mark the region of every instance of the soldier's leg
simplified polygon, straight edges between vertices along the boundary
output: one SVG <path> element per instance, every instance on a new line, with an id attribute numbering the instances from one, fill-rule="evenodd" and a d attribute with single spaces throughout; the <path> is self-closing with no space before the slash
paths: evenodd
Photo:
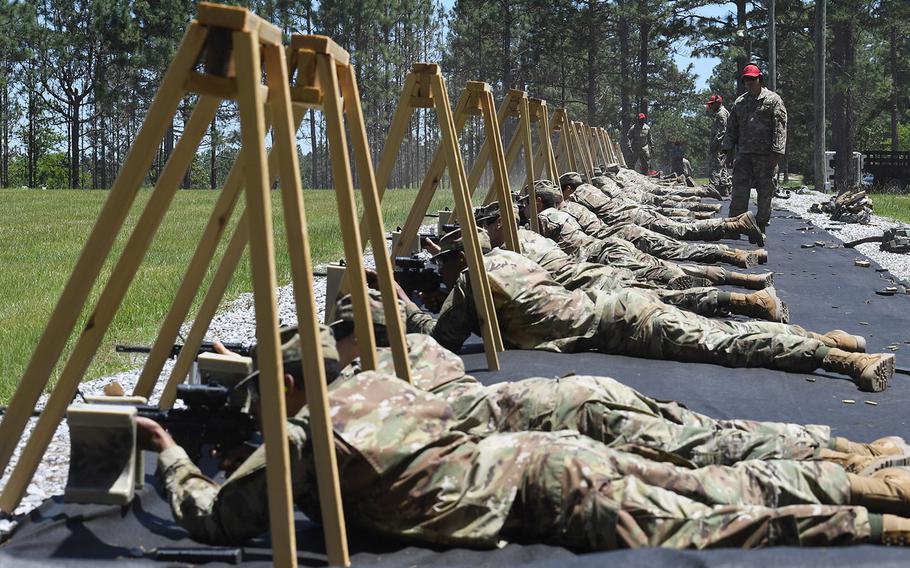
<path id="1" fill-rule="evenodd" d="M 677 266 L 649 255 L 640 251 L 627 241 L 616 238 L 602 239 L 597 248 L 592 249 L 588 261 L 613 267 L 626 269 L 632 272 L 637 280 L 662 285 L 669 285 L 674 279 L 686 277 L 685 272 Z"/>
<path id="2" fill-rule="evenodd" d="M 726 161 L 726 155 L 722 152 L 718 152 L 717 155 L 720 162 L 720 169 L 719 176 L 721 185 L 716 188 L 721 195 L 725 197 L 731 195 L 732 184 L 731 173 Z"/>
<path id="3" fill-rule="evenodd" d="M 823 545 L 868 542 L 874 538 L 868 511 L 861 507 L 808 505 L 774 508 L 746 505 L 711 506 L 657 485 L 650 485 L 633 476 L 620 477 L 615 469 L 617 454 L 590 444 L 552 441 L 527 457 L 527 468 L 504 530 L 506 536 L 528 541 L 542 541 L 582 550 L 602 550 L 623 547 L 656 546 L 699 548 L 730 546 L 761 546 L 779 544 Z M 737 500 L 740 492 L 736 484 L 739 480 L 731 480 L 725 500 Z M 881 517 L 875 516 L 872 521 L 881 529 Z"/>
<path id="4" fill-rule="evenodd" d="M 657 401 L 608 377 L 588 376 L 571 376 L 558 379 L 536 378 L 494 385 L 485 389 L 488 402 L 498 409 L 498 428 L 502 431 L 545 430 L 576 430 L 587 436 L 612 446 L 633 444 L 677 455 L 700 466 L 713 464 L 730 465 L 744 460 L 761 459 L 807 459 L 814 456 L 818 449 L 830 447 L 830 428 L 823 426 L 740 420 L 718 420 L 692 411 L 674 402 Z"/>
<path id="5" fill-rule="evenodd" d="M 728 211 L 728 216 L 732 217 L 743 213 L 749 210 L 749 201 L 751 190 L 754 184 L 753 175 L 753 156 L 748 154 L 738 154 L 733 166 L 731 202 Z"/>
<path id="6" fill-rule="evenodd" d="M 754 181 L 757 192 L 757 205 L 756 221 L 764 233 L 771 216 L 771 203 L 776 189 L 776 185 L 774 177 L 775 170 L 768 161 L 769 157 L 766 155 L 757 155 L 755 158 L 753 168 Z"/>
<path id="7" fill-rule="evenodd" d="M 632 243 L 641 251 L 661 259 L 679 261 L 688 261 L 705 263 L 728 262 L 734 257 L 730 248 L 725 245 L 719 245 L 683 242 L 637 225 L 627 225 L 615 234 Z"/>

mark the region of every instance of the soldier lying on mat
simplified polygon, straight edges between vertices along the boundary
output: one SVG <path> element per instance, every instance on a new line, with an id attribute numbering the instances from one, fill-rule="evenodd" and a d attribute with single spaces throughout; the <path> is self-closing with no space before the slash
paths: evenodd
<path id="1" fill-rule="evenodd" d="M 771 330 L 768 322 L 731 322 L 705 318 L 655 300 L 653 295 L 629 289 L 615 291 L 569 290 L 554 282 L 546 270 L 518 253 L 502 249 L 491 249 L 485 230 L 478 233 L 484 252 L 483 260 L 490 282 L 497 316 L 504 341 L 513 348 L 567 352 L 596 351 L 661 359 L 713 363 L 733 367 L 762 367 L 797 372 L 810 372 L 818 368 L 851 376 L 861 390 L 883 391 L 894 372 L 894 354 L 864 354 L 865 342 L 862 338 L 839 332 L 814 333 L 797 326 L 777 324 Z M 408 331 L 430 334 L 446 348 L 457 352 L 471 333 L 479 329 L 459 230 L 445 235 L 440 241 L 441 252 L 436 256 L 444 284 L 451 290 L 436 320 L 429 314 L 422 312 L 399 287 L 399 295 L 408 309 Z"/>
<path id="2" fill-rule="evenodd" d="M 900 468 L 882 469 L 870 477 L 848 473 L 841 466 L 827 461 L 757 460 L 693 468 L 661 461 L 661 452 L 631 445 L 615 448 L 572 430 L 503 432 L 464 427 L 465 417 L 446 401 L 451 392 L 436 395 L 383 372 L 330 373 L 329 396 L 347 524 L 361 529 L 428 543 L 493 548 L 505 540 L 552 543 L 583 551 L 642 546 L 695 547 L 903 543 L 910 534 L 910 474 Z M 177 521 L 196 539 L 216 543 L 239 543 L 268 529 L 268 519 L 264 448 L 260 448 L 221 486 L 203 476 L 157 422 L 140 421 L 140 436 L 146 449 L 160 452 L 158 473 Z M 302 388 L 299 336 L 293 335 L 283 344 L 292 482 L 295 501 L 312 519 L 320 518 L 305 393 Z M 891 452 L 904 446 L 897 438 L 865 445 L 837 441 L 858 452 Z M 616 382 L 586 379 L 575 382 L 587 389 L 615 392 Z M 542 396 L 532 381 L 513 388 L 517 397 Z M 324 333 L 324 353 L 337 370 L 338 352 Z M 648 399 L 629 390 L 631 409 L 650 408 Z M 554 418 L 574 399 L 554 397 Z M 546 379 L 549 384 L 574 386 L 572 381 Z M 244 384 L 256 392 L 256 374 Z M 521 399 L 515 408 L 504 407 L 511 416 L 520 411 Z M 807 436 L 824 435 L 822 428 Z"/>

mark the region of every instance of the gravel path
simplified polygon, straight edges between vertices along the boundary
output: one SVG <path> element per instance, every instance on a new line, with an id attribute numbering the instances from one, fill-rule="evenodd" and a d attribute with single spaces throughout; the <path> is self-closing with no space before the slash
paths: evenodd
<path id="1" fill-rule="evenodd" d="M 20 505 L 15 512 L 16 516 L 26 514 L 51 496 L 61 494 L 66 484 L 69 462 L 69 433 L 65 420 L 59 427 Z M 880 235 L 885 228 L 893 227 L 898 224 L 875 216 L 869 225 L 840 224 L 831 222 L 827 215 L 807 212 L 811 204 L 828 200 L 830 196 L 810 191 L 800 194 L 793 193 L 789 200 L 775 200 L 775 205 L 784 207 L 800 215 L 820 227 L 826 229 L 835 237 L 845 242 L 872 235 Z M 249 344 L 255 341 L 255 317 L 252 293 L 240 295 L 228 308 L 213 319 L 208 331 L 208 338 Z M 896 276 L 910 281 L 910 256 L 880 252 L 876 243 L 858 245 L 857 250 L 887 268 Z M 80 390 L 85 394 L 102 394 L 102 388 L 112 380 L 119 382 L 126 392 L 131 392 L 142 369 L 138 368 L 111 376 L 83 383 Z M 293 321 L 296 313 L 291 285 L 278 288 L 279 318 L 286 322 Z M 321 319 L 324 311 L 326 290 L 326 278 L 316 276 L 314 280 L 315 297 Z M 0 519 L 0 537 L 9 532 L 16 521 Z M 164 385 L 163 379 L 153 393 L 152 401 L 158 400 Z M 10 464 L 15 465 L 24 444 L 20 442 Z M 164 378 L 169 374 L 174 361 L 168 361 L 163 373 Z M 11 466 L 0 480 L 0 490 L 5 485 Z M 373 266 L 373 256 L 368 254 L 365 259 L 367 266 Z M 26 432 L 30 433 L 36 419 L 32 419 Z M 46 403 L 47 395 L 39 401 L 39 407 Z M 189 332 L 186 325 L 182 333 Z M 426 231 L 432 227 L 421 227 Z"/>

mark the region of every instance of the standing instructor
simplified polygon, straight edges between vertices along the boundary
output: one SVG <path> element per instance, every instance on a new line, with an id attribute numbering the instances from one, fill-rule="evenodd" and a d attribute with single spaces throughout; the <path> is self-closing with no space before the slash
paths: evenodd
<path id="1" fill-rule="evenodd" d="M 780 96 L 762 86 L 760 69 L 754 63 L 744 66 L 741 76 L 747 91 L 737 98 L 731 110 L 727 131 L 722 146 L 727 155 L 728 164 L 735 157 L 733 164 L 733 188 L 728 217 L 747 212 L 751 188 L 756 187 L 758 198 L 758 207 L 756 218 L 763 235 L 770 218 L 771 202 L 775 190 L 774 176 L 778 162 L 785 152 L 787 125 L 787 111 Z M 750 238 L 750 242 L 763 245 L 763 238 Z"/>

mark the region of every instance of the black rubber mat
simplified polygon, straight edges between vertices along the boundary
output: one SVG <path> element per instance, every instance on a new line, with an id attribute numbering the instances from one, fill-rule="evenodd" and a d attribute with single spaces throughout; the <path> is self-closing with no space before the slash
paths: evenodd
<path id="1" fill-rule="evenodd" d="M 482 352 L 463 356 L 470 372 L 486 383 L 536 376 L 559 376 L 571 372 L 611 376 L 656 398 L 678 400 L 691 408 L 719 418 L 743 418 L 830 424 L 836 433 L 860 440 L 895 434 L 910 438 L 907 415 L 910 407 L 910 376 L 897 375 L 888 391 L 876 394 L 862 393 L 846 378 L 817 372 L 811 376 L 758 369 L 734 369 L 704 364 L 682 364 L 592 353 L 569 355 L 522 351 L 501 353 L 501 372 L 487 373 Z M 875 291 L 888 285 L 887 274 L 853 265 L 858 252 L 822 246 L 836 241 L 820 229 L 805 230 L 808 222 L 776 210 L 769 231 L 769 264 L 759 268 L 775 271 L 779 295 L 790 304 L 792 321 L 818 332 L 839 328 L 868 337 L 869 350 L 881 350 L 896 343 L 898 363 L 910 364 L 910 300 L 908 296 L 878 296 Z M 505 566 L 514 565 L 571 567 L 617 565 L 654 566 L 746 565 L 751 566 L 906 566 L 910 561 L 910 551 L 873 546 L 819 549 L 774 548 L 763 550 L 680 551 L 651 549 L 578 555 L 559 547 L 510 545 L 496 551 L 442 550 L 353 534 L 350 538 L 353 566 Z M 0 550 L 0 566 L 46 565 L 83 566 L 110 560 L 148 564 L 150 560 L 133 559 L 139 548 L 195 546 L 173 522 L 168 507 L 152 486 L 146 488 L 132 505 L 127 508 L 67 505 L 56 498 L 47 502 L 22 523 L 14 535 Z M 325 564 L 320 527 L 301 517 L 298 521 L 299 562 L 304 566 Z M 245 564 L 262 565 L 271 562 L 267 542 L 245 547 Z"/>

